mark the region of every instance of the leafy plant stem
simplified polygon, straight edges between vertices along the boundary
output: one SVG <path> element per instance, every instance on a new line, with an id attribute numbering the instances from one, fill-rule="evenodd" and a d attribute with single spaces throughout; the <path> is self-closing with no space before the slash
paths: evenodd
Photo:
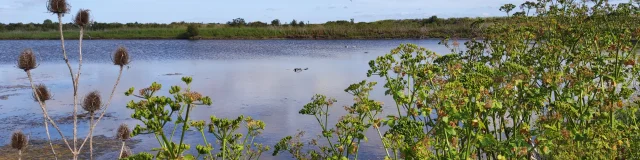
<path id="1" fill-rule="evenodd" d="M 191 108 L 191 104 L 187 104 L 186 114 L 181 135 L 180 142 L 178 148 L 178 153 L 176 154 L 181 154 L 182 152 L 182 147 L 181 147 L 183 143 L 184 137 L 185 134 L 188 126 L 187 123 L 189 120 L 189 116 Z"/>

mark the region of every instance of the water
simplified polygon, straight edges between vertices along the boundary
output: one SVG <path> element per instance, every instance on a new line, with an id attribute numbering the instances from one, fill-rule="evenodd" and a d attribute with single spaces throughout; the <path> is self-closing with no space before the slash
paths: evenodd
<path id="1" fill-rule="evenodd" d="M 126 102 L 137 99 L 124 96 L 124 92 L 130 87 L 143 88 L 154 82 L 163 84 L 162 94 L 166 95 L 170 85 L 181 85 L 180 76 L 193 76 L 193 89 L 212 98 L 214 105 L 195 107 L 192 118 L 198 120 L 208 120 L 210 115 L 221 117 L 235 118 L 241 114 L 265 121 L 267 126 L 263 134 L 255 141 L 272 146 L 285 136 L 295 134 L 299 130 L 307 131 L 305 138 L 311 138 L 320 133 L 320 129 L 313 117 L 297 114 L 303 105 L 309 102 L 313 94 L 323 94 L 339 100 L 331 110 L 333 123 L 344 112 L 342 106 L 351 105 L 353 97 L 342 91 L 351 84 L 364 80 L 381 82 L 372 94 L 372 98 L 386 103 L 385 110 L 392 111 L 396 110 L 389 96 L 384 96 L 383 81 L 378 78 L 367 78 L 368 61 L 385 54 L 402 43 L 414 43 L 440 53 L 449 53 L 445 47 L 438 44 L 439 40 L 205 40 L 197 41 L 175 40 L 83 40 L 83 63 L 79 94 L 81 99 L 89 91 L 99 90 L 104 100 L 108 97 L 118 73 L 118 67 L 111 64 L 111 55 L 119 45 L 127 47 L 131 55 L 132 63 L 125 69 L 111 106 L 106 110 L 111 116 L 102 120 L 95 131 L 96 135 L 114 136 L 118 125 L 124 123 L 133 126 L 140 123 L 130 117 L 132 111 L 125 108 Z M 50 114 L 55 117 L 69 116 L 73 110 L 72 86 L 68 69 L 62 58 L 59 40 L 32 40 L 12 41 L 0 41 L 0 97 L 5 95 L 5 99 L 0 98 L 0 145 L 7 145 L 11 131 L 21 129 L 32 138 L 46 138 L 42 123 L 41 108 L 31 99 L 30 89 L 18 85 L 29 85 L 26 74 L 14 66 L 18 55 L 24 48 L 32 48 L 38 57 L 39 67 L 32 71 L 35 82 L 47 84 L 54 95 L 53 100 L 47 102 Z M 367 134 L 370 141 L 361 145 L 361 157 L 379 159 L 384 154 L 376 131 L 371 129 Z M 141 135 L 134 138 L 143 140 L 133 150 L 138 153 L 159 146 L 153 135 Z M 78 48 L 77 41 L 69 40 L 65 43 L 73 69 L 77 71 Z M 188 132 L 186 141 L 192 143 L 191 151 L 195 151 L 195 145 L 202 142 L 198 132 Z M 79 126 L 79 135 L 83 137 L 88 133 L 87 121 L 81 120 Z M 60 124 L 66 136 L 71 136 L 72 123 Z M 264 153 L 262 158 L 274 159 L 291 157 L 287 152 L 281 157 L 271 157 L 271 151 Z M 310 68 L 299 73 L 294 73 L 293 68 Z M 52 128 L 52 137 L 60 138 Z M 215 138 L 209 133 L 207 139 Z"/>

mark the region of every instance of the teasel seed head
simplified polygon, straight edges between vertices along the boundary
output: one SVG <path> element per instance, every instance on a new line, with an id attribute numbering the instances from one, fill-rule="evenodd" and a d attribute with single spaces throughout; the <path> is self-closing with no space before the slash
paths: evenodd
<path id="1" fill-rule="evenodd" d="M 74 23 L 79 26 L 82 27 L 84 27 L 90 24 L 90 10 L 86 9 L 80 9 L 76 15 L 74 19 Z"/>
<path id="2" fill-rule="evenodd" d="M 123 123 L 123 124 L 120 125 L 117 132 L 117 138 L 122 141 L 126 141 L 126 140 L 130 139 L 130 131 L 127 125 Z"/>
<path id="3" fill-rule="evenodd" d="M 28 144 L 28 139 L 26 135 L 20 131 L 16 131 L 18 132 L 14 132 L 11 137 L 11 147 L 18 150 L 22 150 L 26 148 Z"/>
<path id="4" fill-rule="evenodd" d="M 48 11 L 52 13 L 59 14 L 63 14 L 68 13 L 70 7 L 69 6 L 66 0 L 48 0 L 47 7 Z"/>
<path id="5" fill-rule="evenodd" d="M 95 111 L 100 110 L 102 103 L 101 105 L 101 100 L 100 93 L 97 91 L 92 91 L 86 95 L 84 99 L 82 108 L 86 111 L 90 113 L 94 113 Z"/>
<path id="6" fill-rule="evenodd" d="M 31 49 L 24 49 L 26 50 L 22 51 L 18 58 L 18 67 L 26 72 L 27 71 L 34 69 L 37 67 L 36 59 L 35 55 Z"/>
<path id="7" fill-rule="evenodd" d="M 46 86 L 47 85 L 42 84 L 38 84 L 36 85 L 35 86 L 35 92 L 33 95 L 33 100 L 37 102 L 39 97 L 40 102 L 45 103 L 45 101 L 49 100 L 52 98 L 51 94 L 49 90 Z M 37 98 L 36 96 L 37 94 Z"/>
<path id="8" fill-rule="evenodd" d="M 114 65 L 124 66 L 129 64 L 129 54 L 126 48 L 122 46 L 120 46 L 116 51 L 114 54 L 113 61 Z"/>

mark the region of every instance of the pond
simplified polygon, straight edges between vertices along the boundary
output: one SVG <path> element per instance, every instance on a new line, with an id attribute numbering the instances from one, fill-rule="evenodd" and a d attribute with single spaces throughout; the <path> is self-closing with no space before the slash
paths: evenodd
<path id="1" fill-rule="evenodd" d="M 441 54 L 451 52 L 434 40 L 203 40 L 197 41 L 175 40 L 89 40 L 83 41 L 83 65 L 79 93 L 80 97 L 94 90 L 99 90 L 105 102 L 118 75 L 118 67 L 111 64 L 111 56 L 118 46 L 127 46 L 133 62 L 125 69 L 111 106 L 107 109 L 108 117 L 102 120 L 96 129 L 95 134 L 113 137 L 119 124 L 125 123 L 132 127 L 140 123 L 129 117 L 133 112 L 125 107 L 127 102 L 136 99 L 123 94 L 129 87 L 142 88 L 154 82 L 163 84 L 162 94 L 167 96 L 169 86 L 182 85 L 181 76 L 193 76 L 192 89 L 212 98 L 213 106 L 197 106 L 192 113 L 192 120 L 208 120 L 210 116 L 233 118 L 242 115 L 265 121 L 267 127 L 256 142 L 272 146 L 285 136 L 295 134 L 300 130 L 306 131 L 306 139 L 313 138 L 320 133 L 320 128 L 312 116 L 299 115 L 298 111 L 307 103 L 314 94 L 321 94 L 338 99 L 331 111 L 333 123 L 344 112 L 342 106 L 353 104 L 353 97 L 342 91 L 351 84 L 364 80 L 380 82 L 372 94 L 373 99 L 385 102 L 384 110 L 395 111 L 391 97 L 384 96 L 383 81 L 378 78 L 367 78 L 368 61 L 385 54 L 402 43 L 414 43 Z M 25 72 L 19 69 L 15 65 L 18 54 L 25 48 L 32 48 L 38 58 L 39 65 L 32 73 L 36 82 L 46 84 L 53 92 L 53 99 L 47 102 L 49 112 L 59 123 L 66 136 L 72 136 L 72 123 L 64 120 L 70 117 L 73 110 L 72 86 L 68 69 L 62 58 L 59 40 L 10 40 L 0 42 L 0 145 L 7 145 L 11 132 L 20 129 L 34 139 L 46 139 L 42 121 L 41 109 L 33 100 Z M 360 157 L 367 159 L 380 159 L 384 155 L 377 133 L 372 128 L 367 134 L 370 141 L 362 144 Z M 134 138 L 142 141 L 133 148 L 134 152 L 147 151 L 159 145 L 152 135 L 139 135 Z M 76 40 L 66 40 L 66 48 L 73 67 L 77 71 L 78 48 Z M 201 143 L 200 133 L 189 130 L 186 141 L 192 144 L 191 151 L 195 151 L 195 145 Z M 79 125 L 79 135 L 84 137 L 88 131 L 88 120 L 81 119 Z M 278 159 L 291 157 L 287 152 L 280 157 L 271 157 L 271 151 L 263 154 L 263 159 Z M 100 159 L 109 159 L 117 153 L 103 155 Z M 51 136 L 59 139 L 59 135 L 51 128 Z M 294 68 L 309 68 L 300 72 L 294 72 Z M 207 139 L 215 139 L 209 133 Z"/>

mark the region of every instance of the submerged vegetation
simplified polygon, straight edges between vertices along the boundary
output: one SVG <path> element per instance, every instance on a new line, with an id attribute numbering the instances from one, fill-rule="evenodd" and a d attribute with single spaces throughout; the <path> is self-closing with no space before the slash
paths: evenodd
<path id="1" fill-rule="evenodd" d="M 604 0 L 587 1 L 541 0 L 522 4 L 517 12 L 516 5 L 508 4 L 499 8 L 508 16 L 485 26 L 486 21 L 471 23 L 480 39 L 471 39 L 463 44 L 445 39 L 441 43 L 452 50 L 449 54 L 437 53 L 413 44 L 402 44 L 387 54 L 370 61 L 367 76 L 382 77 L 385 94 L 393 98 L 393 104 L 384 104 L 368 97 L 378 82 L 363 81 L 350 85 L 344 91 L 354 96 L 353 105 L 345 106 L 346 113 L 334 124 L 330 124 L 329 114 L 336 100 L 323 95 L 314 96 L 298 113 L 315 118 L 321 131 L 316 139 L 302 139 L 303 131 L 295 135 L 284 137 L 274 145 L 272 155 L 286 154 L 295 159 L 359 159 L 362 143 L 374 141 L 380 142 L 386 159 L 640 159 L 640 148 L 638 85 L 640 78 L 637 43 L 632 42 L 640 37 L 640 29 L 634 20 L 640 16 L 640 1 L 612 5 Z M 140 122 L 131 130 L 124 124 L 118 130 L 117 138 L 122 142 L 118 158 L 126 159 L 258 159 L 272 147 L 253 142 L 254 138 L 260 135 L 266 126 L 264 122 L 240 115 L 235 119 L 219 118 L 212 114 L 208 122 L 190 118 L 193 108 L 212 105 L 211 99 L 191 89 L 192 77 L 183 77 L 184 86 L 171 86 L 168 90 L 170 97 L 160 95 L 162 85 L 154 82 L 148 87 L 138 90 L 131 88 L 124 95 L 140 99 L 130 101 L 125 107 L 134 111 L 131 117 Z M 74 137 L 68 141 L 54 121 L 49 116 L 45 101 L 51 97 L 44 85 L 35 86 L 30 73 L 37 68 L 34 51 L 26 49 L 18 58 L 18 68 L 25 71 L 31 83 L 35 99 L 42 109 L 45 129 L 51 124 L 58 131 L 64 143 L 54 146 L 49 138 L 50 152 L 67 147 L 73 158 L 78 159 L 84 145 L 77 140 L 77 95 L 82 63 L 82 51 L 80 47 L 78 68 L 74 74 L 64 49 L 63 29 L 61 24 L 59 28 L 63 57 L 69 69 L 74 89 Z M 93 129 L 104 115 L 111 101 L 123 69 L 130 62 L 128 50 L 120 46 L 114 54 L 113 63 L 121 70 L 109 100 L 102 107 L 98 92 L 90 92 L 82 106 L 92 115 L 98 110 L 102 110 L 96 121 L 90 123 L 89 133 L 83 141 L 91 140 Z M 158 148 L 146 148 L 147 152 L 133 153 L 124 145 L 129 139 L 142 134 L 153 134 L 158 142 Z M 60 17 L 69 10 L 63 0 L 49 0 L 49 10 Z M 184 141 L 186 133 L 191 127 L 202 135 L 202 142 L 193 147 Z M 231 30 L 256 29 L 242 19 L 236 19 L 228 24 L 235 26 L 217 28 Z M 207 28 L 192 27 L 187 34 L 189 38 L 208 35 Z M 318 27 L 359 25 L 351 21 L 328 23 Z M 296 30 L 313 25 L 292 21 L 288 29 Z M 17 144 L 28 144 L 28 138 L 16 135 Z M 85 20 L 80 16 L 78 25 L 82 36 Z M 377 137 L 368 137 L 364 134 L 369 130 L 377 132 Z M 30 147 L 14 147 L 20 155 Z M 457 32 L 445 35 L 455 37 L 468 32 Z M 51 4 L 64 4 L 62 8 L 51 8 Z M 394 106 L 392 110 L 384 111 L 385 105 Z M 216 138 L 207 140 L 207 136 Z"/>

